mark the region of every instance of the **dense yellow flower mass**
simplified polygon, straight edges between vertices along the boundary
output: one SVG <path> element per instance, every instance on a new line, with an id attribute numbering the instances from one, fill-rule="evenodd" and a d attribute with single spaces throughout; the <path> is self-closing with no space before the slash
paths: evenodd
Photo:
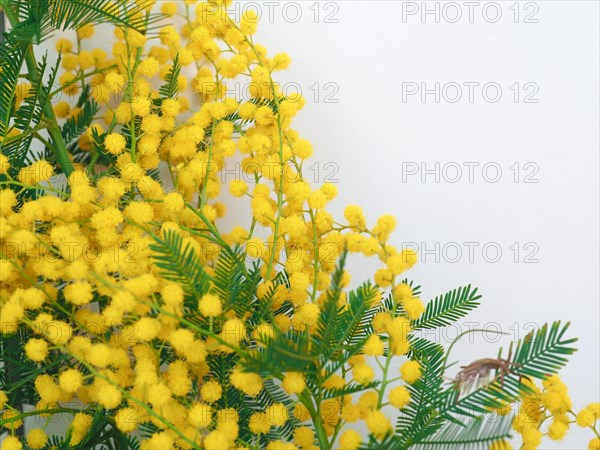
<path id="1" fill-rule="evenodd" d="M 226 11 L 227 2 L 186 2 L 186 24 L 181 31 L 168 24 L 158 31 L 158 42 L 133 29 L 117 27 L 111 56 L 99 49 L 83 50 L 80 44 L 63 38 L 56 45 L 62 56 L 61 82 L 71 94 L 80 88 L 76 81 L 92 76 L 94 100 L 103 108 L 102 121 L 90 124 L 83 147 L 97 155 L 87 166 L 75 164 L 64 193 L 48 182 L 54 170 L 44 159 L 21 170 L 16 180 L 9 179 L 2 187 L 2 333 L 11 334 L 24 324 L 37 334 L 25 346 L 26 357 L 36 362 L 67 354 L 69 363 L 54 377 L 41 374 L 36 380 L 40 411 L 74 399 L 114 411 L 114 422 L 121 431 L 131 432 L 150 420 L 159 430 L 142 443 L 142 448 L 223 448 L 237 445 L 239 418 L 213 406 L 222 397 L 224 383 L 253 398 L 263 393 L 265 380 L 239 366 L 217 377 L 208 363 L 210 355 L 252 348 L 251 334 L 265 346 L 278 333 L 291 327 L 314 334 L 336 264 L 343 250 L 377 257 L 386 265 L 385 276 L 374 276 L 381 288 L 400 286 L 395 279 L 417 261 L 413 254 L 398 251 L 387 243 L 396 221 L 386 214 L 370 230 L 359 206 L 345 208 L 346 224 L 337 222 L 324 208 L 338 194 L 334 184 L 313 188 L 303 176 L 303 159 L 312 156 L 312 145 L 291 128 L 292 119 L 305 104 L 301 95 L 284 96 L 271 74 L 286 68 L 291 62 L 286 54 L 271 55 L 253 39 L 258 18 L 249 11 L 237 23 Z M 175 231 L 211 273 L 224 248 L 241 244 L 249 257 L 259 262 L 263 283 L 257 287 L 257 299 L 270 298 L 274 322 L 255 324 L 236 316 L 235 305 L 209 286 L 196 302 L 197 311 L 211 322 L 209 330 L 200 330 L 190 322 L 189 288 L 165 277 L 153 258 L 154 236 L 161 237 Z M 222 184 L 228 185 L 232 196 L 248 199 L 252 212 L 251 223 L 222 234 L 216 222 L 226 214 Z M 294 404 L 276 403 L 250 417 L 248 429 L 261 436 L 289 421 Z M 350 399 L 330 401 L 323 431 L 329 436 L 337 433 L 354 407 Z M 328 380 L 337 390 L 352 382 L 369 385 L 376 375 L 370 362 L 363 360 L 352 365 L 346 376 Z M 408 352 L 408 319 L 399 331 L 395 310 L 386 313 L 385 333 L 392 337 L 396 355 Z M 358 415 L 379 439 L 392 430 L 388 419 L 381 423 L 380 400 Z M 160 98 L 156 86 L 170 77 L 181 93 L 190 85 L 201 105 L 193 111 L 186 97 Z M 306 388 L 305 375 L 297 371 L 281 375 L 283 389 L 298 402 Z M 397 301 L 402 302 L 409 318 L 416 321 L 424 308 L 407 286 Z M 226 84 L 235 78 L 249 81 L 251 98 L 239 99 L 226 95 Z M 14 193 L 31 186 L 40 186 L 47 195 L 27 200 L 19 209 Z M 385 342 L 376 333 L 365 343 L 365 354 L 384 358 Z M 168 164 L 172 183 L 159 184 L 149 173 L 163 162 Z M 315 437 L 308 430 L 296 432 L 294 442 L 303 448 L 314 448 Z M 63 102 L 54 105 L 57 118 L 76 118 L 80 111 Z M 74 436 L 83 436 L 88 425 L 87 415 L 73 416 Z M 396 389 L 389 396 L 397 408 L 407 405 L 409 392 Z M 222 176 L 240 155 L 241 169 L 230 182 Z M 46 436 L 36 430 L 27 437 L 30 447 L 42 446 Z M 357 447 L 359 439 L 350 431 L 341 438 L 348 447 Z M 112 161 L 114 169 L 102 173 L 94 163 L 100 159 Z M 94 32 L 92 25 L 78 29 L 78 40 L 89 38 Z M 177 5 L 164 3 L 162 11 L 173 16 Z M 277 313 L 286 301 L 293 306 L 287 313 Z M 276 280 L 285 271 L 290 279 L 287 285 Z M 173 356 L 165 362 L 160 349 L 169 349 Z M 7 173 L 8 161 L 2 158 L 3 173 Z M 222 422 L 210 418 L 222 415 Z"/>
<path id="2" fill-rule="evenodd" d="M 25 357 L 42 368 L 47 361 L 60 361 L 59 370 L 35 376 L 36 414 L 68 413 L 71 444 L 85 443 L 98 407 L 114 429 L 124 433 L 142 432 L 141 450 L 258 448 L 311 450 L 339 445 L 344 450 L 358 449 L 363 441 L 384 442 L 393 434 L 395 417 L 412 402 L 412 387 L 423 377 L 423 367 L 415 359 L 409 334 L 426 309 L 417 292 L 401 276 L 418 262 L 414 251 L 394 248 L 388 241 L 397 224 L 391 215 L 382 215 L 371 228 L 359 205 L 347 205 L 339 222 L 325 208 L 338 194 L 336 185 L 312 186 L 303 174 L 304 161 L 313 154 L 312 144 L 292 128 L 292 121 L 306 101 L 298 94 L 284 95 L 272 74 L 290 66 L 288 54 L 271 54 L 253 39 L 259 17 L 249 9 L 236 20 L 227 9 L 230 1 L 185 1 L 183 5 L 162 1 L 160 12 L 185 20 L 184 26 L 164 25 L 155 30 L 116 26 L 110 55 L 99 48 L 84 50 L 81 41 L 95 35 L 91 23 L 77 28 L 77 40 L 58 39 L 55 46 L 61 57 L 60 90 L 70 95 L 88 90 L 99 110 L 77 143 L 82 151 L 61 187 L 54 177 L 59 169 L 43 158 L 10 175 L 10 158 L 0 155 L 0 300 L 0 333 L 11 337 L 24 328 L 32 336 L 23 344 Z M 347 361 L 336 366 L 333 354 L 306 362 L 325 317 L 333 311 L 333 317 L 345 317 L 350 328 L 369 333 L 348 347 Z M 359 293 L 371 316 L 352 318 L 358 293 L 345 293 L 351 275 L 336 270 L 347 252 L 378 258 L 381 266 Z M 564 419 L 571 408 L 560 380 L 550 377 L 540 398 L 525 398 L 522 405 L 543 403 L 555 418 L 547 434 L 554 440 L 563 438 L 570 424 Z M 1 449 L 44 448 L 48 439 L 45 429 L 33 428 L 22 442 L 13 431 L 22 426 L 21 415 L 0 390 L 0 408 L 9 435 Z M 254 356 L 270 352 L 299 358 L 296 367 L 271 373 L 251 365 Z M 225 232 L 221 227 L 230 195 L 251 208 L 250 220 Z M 514 425 L 529 449 L 538 446 L 541 432 L 525 419 L 541 419 L 532 412 L 518 415 Z M 83 109 L 61 100 L 53 105 L 56 118 L 73 123 L 83 119 Z M 592 405 L 577 415 L 578 425 L 591 427 L 599 417 L 598 407 Z M 233 82 L 247 82 L 250 98 L 234 98 L 226 87 Z M 135 1 L 148 24 L 154 2 Z M 388 372 L 394 357 L 403 358 L 399 377 Z M 280 347 L 287 337 L 292 349 L 302 349 L 307 355 Z M 360 421 L 369 432 L 368 439 L 355 430 Z M 159 167 L 169 172 L 165 181 L 157 175 Z M 511 448 L 498 440 L 491 449 Z M 242 283 L 252 286 L 249 295 L 243 294 Z M 29 195 L 35 188 L 44 195 Z M 227 267 L 238 271 L 222 274 Z"/>

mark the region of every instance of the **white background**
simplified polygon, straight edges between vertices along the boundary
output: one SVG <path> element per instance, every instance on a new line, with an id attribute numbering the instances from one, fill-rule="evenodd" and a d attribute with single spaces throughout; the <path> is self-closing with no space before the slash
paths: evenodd
<path id="1" fill-rule="evenodd" d="M 516 24 L 513 2 L 498 2 L 502 17 L 494 24 L 496 6 L 477 1 L 471 23 L 467 4 L 457 2 L 463 18 L 453 24 L 457 9 L 442 2 L 425 2 L 428 10 L 440 9 L 439 24 L 432 13 L 422 18 L 423 2 L 414 3 L 420 12 L 403 18 L 403 3 L 398 1 L 345 1 L 297 3 L 303 15 L 297 20 L 297 6 L 262 6 L 263 18 L 256 38 L 272 52 L 287 51 L 292 57 L 292 67 L 279 77 L 291 89 L 299 85 L 308 101 L 295 126 L 314 143 L 320 181 L 334 171 L 325 163 L 335 163 L 340 194 L 333 207 L 340 217 L 346 204 L 362 204 L 369 219 L 388 212 L 398 217 L 398 228 L 392 241 L 398 246 L 411 242 L 430 250 L 409 276 L 423 286 L 423 299 L 429 299 L 450 289 L 470 283 L 481 288 L 483 306 L 466 319 L 489 329 L 500 329 L 521 338 L 532 328 L 556 319 L 573 322 L 568 336 L 579 336 L 578 349 L 562 372 L 577 410 L 593 401 L 600 402 L 599 319 L 599 140 L 599 59 L 598 3 L 593 1 L 544 1 L 517 5 L 520 14 Z M 461 341 L 453 355 L 464 365 L 478 358 L 496 356 L 497 348 L 510 342 L 511 336 L 500 339 L 490 333 Z M 574 426 L 560 445 L 546 440 L 541 448 L 585 449 L 592 433 Z M 430 93 L 423 102 L 420 95 L 403 97 L 402 83 L 424 83 L 431 89 L 440 82 L 440 102 Z M 422 183 L 421 174 L 403 176 L 403 164 L 422 163 L 435 172 L 435 162 L 440 164 L 438 183 L 433 172 Z M 372 274 L 373 265 L 357 259 L 352 262 L 353 279 L 357 282 Z M 492 86 L 486 102 L 481 89 L 486 83 L 498 83 L 503 95 L 495 104 Z M 448 83 L 463 85 L 463 98 L 455 104 L 447 101 L 457 95 Z M 438 334 L 437 339 L 447 342 L 456 336 L 457 328 Z M 465 82 L 480 83 L 470 103 Z M 532 93 L 536 85 L 539 90 L 531 99 L 539 102 L 525 104 L 523 94 Z M 453 184 L 456 164 L 463 167 L 462 178 Z M 477 163 L 471 184 L 466 163 Z M 492 183 L 496 166 L 503 170 L 499 181 Z M 319 102 L 315 102 L 316 82 L 321 85 Z M 520 83 L 520 98 L 516 101 L 514 83 Z M 465 241 L 475 243 L 472 259 Z M 496 247 L 503 251 L 499 261 L 494 263 Z M 514 162 L 521 169 L 516 184 Z M 520 251 L 516 259 L 514 243 L 519 242 Z M 321 12 L 315 24 L 315 8 Z"/>

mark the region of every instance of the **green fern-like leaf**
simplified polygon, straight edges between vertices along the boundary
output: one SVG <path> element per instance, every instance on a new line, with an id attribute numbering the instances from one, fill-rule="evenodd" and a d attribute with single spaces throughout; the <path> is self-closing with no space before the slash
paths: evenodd
<path id="1" fill-rule="evenodd" d="M 179 60 L 179 55 L 176 55 L 172 65 L 170 69 L 165 78 L 165 82 L 159 89 L 159 93 L 161 97 L 171 99 L 177 96 L 178 88 L 178 80 L 181 70 L 181 66 Z"/>
<path id="2" fill-rule="evenodd" d="M 58 29 L 66 29 L 78 27 L 89 23 L 93 24 L 110 23 L 135 29 L 140 32 L 144 32 L 146 28 L 146 24 L 155 23 L 161 16 L 152 13 L 146 21 L 145 15 L 141 7 L 135 2 L 115 2 L 107 0 L 51 0 L 49 7 L 49 13 L 52 25 Z"/>
<path id="3" fill-rule="evenodd" d="M 2 68 L 0 72 L 0 142 L 4 142 L 9 130 L 15 106 L 16 91 L 20 72 L 24 63 L 27 50 L 27 44 L 14 38 L 14 30 L 9 34 L 5 34 L 4 40 L 0 45 L 0 64 Z M 31 33 L 30 38 L 34 37 Z"/>
<path id="4" fill-rule="evenodd" d="M 454 385 L 441 393 L 439 403 L 439 412 L 450 419 L 459 416 L 475 417 L 480 414 L 489 412 L 490 408 L 499 408 L 518 399 L 525 392 L 529 392 L 529 387 L 523 383 L 522 378 L 530 378 L 545 379 L 549 376 L 558 372 L 567 362 L 566 356 L 573 353 L 577 350 L 571 346 L 578 339 L 563 339 L 569 327 L 569 323 L 554 322 L 551 326 L 545 325 L 536 332 L 529 333 L 522 341 L 517 342 L 514 354 L 511 359 L 511 371 L 502 377 L 498 374 L 491 382 L 475 389 L 470 392 L 461 394 Z"/>
<path id="5" fill-rule="evenodd" d="M 432 329 L 450 325 L 465 316 L 472 310 L 476 308 L 480 305 L 478 300 L 482 297 L 477 292 L 477 288 L 473 288 L 469 285 L 447 292 L 446 294 L 438 296 L 427 304 L 424 312 L 420 318 L 412 324 L 414 329 Z"/>
<path id="6" fill-rule="evenodd" d="M 430 437 L 410 447 L 410 450 L 488 450 L 490 446 L 493 442 L 509 438 L 512 421 L 512 416 L 498 416 L 489 414 L 469 421 L 463 424 L 450 423 L 445 426 L 438 432 L 434 434 Z"/>
<path id="7" fill-rule="evenodd" d="M 203 268 L 202 262 L 196 253 L 194 249 L 189 243 L 184 245 L 184 240 L 180 234 L 174 230 L 167 230 L 162 238 L 154 236 L 155 243 L 151 245 L 152 255 L 156 265 L 162 270 L 162 276 L 169 280 L 181 284 L 187 295 L 193 298 L 199 298 L 207 292 L 209 287 L 209 278 Z"/>

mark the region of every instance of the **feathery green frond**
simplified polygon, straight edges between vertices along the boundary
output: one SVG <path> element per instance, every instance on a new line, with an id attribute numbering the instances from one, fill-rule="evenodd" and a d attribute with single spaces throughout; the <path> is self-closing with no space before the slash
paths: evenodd
<path id="1" fill-rule="evenodd" d="M 169 71 L 165 77 L 165 83 L 159 87 L 159 93 L 162 98 L 167 98 L 171 99 L 177 96 L 178 88 L 178 80 L 181 70 L 181 66 L 179 62 L 179 55 L 176 55 L 173 61 L 173 63 Z"/>
<path id="2" fill-rule="evenodd" d="M 477 292 L 477 288 L 471 288 L 471 285 L 467 285 L 438 296 L 427 304 L 424 312 L 420 318 L 412 324 L 414 329 L 432 329 L 451 325 L 461 318 L 465 316 L 472 310 L 476 308 L 480 305 L 478 300 L 482 297 Z"/>
<path id="3" fill-rule="evenodd" d="M 460 424 L 450 423 L 439 431 L 426 439 L 410 447 L 410 450 L 488 450 L 492 443 L 501 440 L 509 438 L 512 421 L 512 416 L 498 416 L 490 414 L 470 420 L 464 424 Z"/>
<path id="4" fill-rule="evenodd" d="M 153 253 L 152 257 L 166 279 L 176 282 L 182 285 L 187 295 L 195 298 L 199 298 L 208 291 L 209 282 L 209 278 L 204 270 L 202 262 L 192 246 L 188 243 L 184 243 L 183 237 L 179 233 L 174 230 L 166 230 L 162 237 L 154 237 L 155 242 L 150 246 Z"/>

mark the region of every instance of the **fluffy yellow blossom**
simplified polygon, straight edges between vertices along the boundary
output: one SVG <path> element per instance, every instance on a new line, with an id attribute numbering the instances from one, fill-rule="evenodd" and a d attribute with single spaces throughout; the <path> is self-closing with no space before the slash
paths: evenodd
<path id="1" fill-rule="evenodd" d="M 375 374 L 373 370 L 369 365 L 365 364 L 356 364 L 352 369 L 352 373 L 355 381 L 360 384 L 367 384 L 373 381 Z"/>
<path id="2" fill-rule="evenodd" d="M 303 305 L 298 309 L 296 317 L 299 322 L 310 327 L 316 325 L 318 319 L 320 315 L 320 310 L 317 304 L 312 304 L 308 303 Z"/>
<path id="3" fill-rule="evenodd" d="M 364 353 L 369 356 L 382 356 L 384 352 L 384 345 L 381 339 L 378 335 L 375 334 L 370 336 L 367 340 L 363 349 Z"/>
<path id="4" fill-rule="evenodd" d="M 18 180 L 26 184 L 33 185 L 40 183 L 40 182 L 49 180 L 52 176 L 54 171 L 52 165 L 45 160 L 40 160 L 26 167 L 22 168 L 19 172 L 18 176 Z"/>
<path id="5" fill-rule="evenodd" d="M 415 297 L 410 297 L 404 300 L 403 305 L 405 311 L 408 317 L 412 320 L 418 320 L 421 316 L 425 310 L 425 307 L 423 303 L 419 298 Z"/>
<path id="6" fill-rule="evenodd" d="M 268 407 L 265 412 L 267 415 L 269 422 L 270 426 L 281 426 L 289 419 L 289 414 L 286 406 L 281 403 L 277 403 Z"/>
<path id="7" fill-rule="evenodd" d="M 374 435 L 378 439 L 382 439 L 389 433 L 393 430 L 392 426 L 389 420 L 385 414 L 378 410 L 369 412 L 365 420 L 365 422 L 370 433 Z"/>
<path id="8" fill-rule="evenodd" d="M 288 372 L 284 377 L 282 384 L 283 389 L 289 394 L 299 394 L 305 389 L 306 385 L 305 379 L 303 374 L 299 372 Z"/>
<path id="9" fill-rule="evenodd" d="M 91 38 L 94 34 L 94 27 L 92 24 L 88 23 L 77 29 L 77 35 L 79 39 L 84 39 Z"/>
<path id="10" fill-rule="evenodd" d="M 411 360 L 409 360 L 402 365 L 400 369 L 400 373 L 402 377 L 407 383 L 412 384 L 418 380 L 421 376 L 421 366 L 419 362 Z"/>
<path id="11" fill-rule="evenodd" d="M 593 411 L 588 408 L 584 408 L 578 413 L 576 418 L 576 422 L 578 426 L 587 428 L 593 426 L 597 418 L 594 414 Z"/>
<path id="12" fill-rule="evenodd" d="M 231 384 L 236 388 L 240 390 L 249 396 L 254 397 L 259 394 L 263 387 L 263 382 L 259 375 L 253 373 L 247 372 L 242 372 L 240 369 L 236 369 L 231 373 L 230 378 Z"/>
<path id="13" fill-rule="evenodd" d="M 135 409 L 131 407 L 127 407 L 118 410 L 114 418 L 118 429 L 123 432 L 132 432 L 136 429 L 138 425 L 137 418 L 137 414 Z"/>
<path id="14" fill-rule="evenodd" d="M 28 358 L 36 362 L 40 362 L 44 361 L 47 357 L 48 353 L 48 344 L 45 340 L 33 338 L 28 341 L 25 346 L 25 352 Z"/>
<path id="15" fill-rule="evenodd" d="M 215 317 L 220 315 L 222 311 L 222 306 L 221 301 L 218 296 L 211 294 L 205 294 L 200 300 L 198 304 L 199 309 L 202 315 L 209 317 Z"/>
<path id="16" fill-rule="evenodd" d="M 106 150 L 110 153 L 116 155 L 122 153 L 125 148 L 126 142 L 124 136 L 118 133 L 111 133 L 105 137 L 105 141 L 104 142 Z"/>
<path id="17" fill-rule="evenodd" d="M 62 390 L 68 393 L 73 393 L 77 391 L 80 387 L 82 385 L 83 379 L 81 372 L 76 369 L 68 369 L 62 372 L 59 377 L 59 384 Z"/>
<path id="18" fill-rule="evenodd" d="M 248 186 L 246 182 L 240 179 L 236 179 L 236 180 L 231 181 L 229 185 L 229 189 L 232 195 L 236 197 L 240 197 L 244 195 L 248 190 Z"/>
<path id="19" fill-rule="evenodd" d="M 258 17 L 256 13 L 253 9 L 247 9 L 244 13 L 240 21 L 240 31 L 244 34 L 250 35 L 255 33 L 256 31 L 258 21 Z"/>
<path id="20" fill-rule="evenodd" d="M 200 392 L 201 396 L 204 401 L 208 403 L 213 403 L 220 399 L 222 395 L 222 387 L 218 382 L 214 381 L 210 381 L 202 385 Z"/>
<path id="21" fill-rule="evenodd" d="M 410 401 L 410 397 L 411 399 L 410 393 L 406 387 L 402 386 L 398 386 L 390 390 L 389 395 L 389 400 L 392 405 L 396 408 L 402 408 L 406 406 Z"/>
<path id="22" fill-rule="evenodd" d="M 354 205 L 345 207 L 347 208 L 344 211 L 344 215 L 350 226 L 360 229 L 364 229 L 366 226 L 366 221 L 363 213 L 361 208 Z"/>
<path id="23" fill-rule="evenodd" d="M 8 436 L 3 440 L 1 448 L 3 450 L 22 450 L 23 446 L 22 444 L 17 437 L 13 436 Z"/>
<path id="24" fill-rule="evenodd" d="M 223 325 L 220 335 L 220 338 L 225 342 L 229 344 L 239 344 L 242 340 L 246 338 L 246 328 L 244 322 L 239 319 L 236 318 L 227 320 Z"/>
<path id="25" fill-rule="evenodd" d="M 163 2 L 161 6 L 161 12 L 164 14 L 168 16 L 173 16 L 176 14 L 177 10 L 177 4 L 174 2 Z"/>
<path id="26" fill-rule="evenodd" d="M 32 428 L 27 434 L 26 440 L 29 447 L 34 450 L 44 448 L 48 439 L 48 436 L 45 431 L 39 428 Z"/>
<path id="27" fill-rule="evenodd" d="M 344 432 L 343 433 L 340 438 L 340 445 L 342 449 L 347 450 L 357 450 L 360 445 L 362 440 L 361 436 L 357 431 L 349 429 Z"/>

